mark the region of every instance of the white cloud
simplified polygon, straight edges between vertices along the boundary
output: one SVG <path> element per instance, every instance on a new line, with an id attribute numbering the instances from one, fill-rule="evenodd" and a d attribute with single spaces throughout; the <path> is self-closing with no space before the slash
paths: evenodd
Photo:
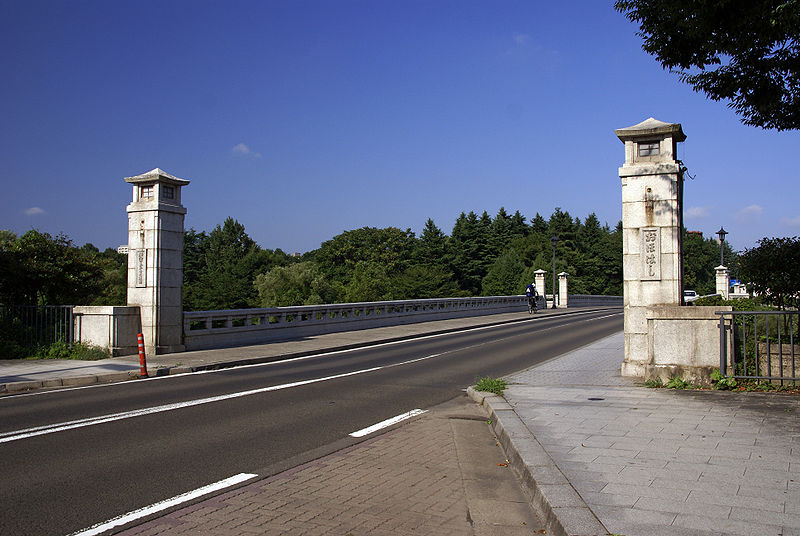
<path id="1" fill-rule="evenodd" d="M 690 220 L 705 219 L 710 216 L 709 207 L 701 206 L 697 206 L 693 207 L 689 207 L 685 212 L 686 219 Z"/>
<path id="2" fill-rule="evenodd" d="M 24 210 L 24 214 L 28 216 L 34 216 L 44 214 L 45 212 L 42 208 L 38 207 L 31 207 L 29 208 Z"/>
<path id="3" fill-rule="evenodd" d="M 736 213 L 735 218 L 739 221 L 748 221 L 761 215 L 763 211 L 763 207 L 759 205 L 754 204 L 744 208 L 740 210 Z"/>
<path id="4" fill-rule="evenodd" d="M 241 156 L 247 156 L 255 158 L 261 158 L 261 154 L 257 152 L 253 152 L 247 145 L 243 143 L 239 143 L 232 148 L 231 151 L 234 155 Z"/>
<path id="5" fill-rule="evenodd" d="M 513 36 L 514 41 L 517 45 L 522 46 L 526 45 L 530 43 L 531 37 L 529 34 L 524 34 L 518 33 Z"/>
<path id="6" fill-rule="evenodd" d="M 800 216 L 797 216 L 793 218 L 782 218 L 781 221 L 784 225 L 791 227 L 800 227 Z"/>

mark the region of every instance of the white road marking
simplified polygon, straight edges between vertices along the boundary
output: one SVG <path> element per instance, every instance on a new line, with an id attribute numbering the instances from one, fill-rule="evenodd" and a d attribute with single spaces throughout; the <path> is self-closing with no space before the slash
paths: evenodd
<path id="1" fill-rule="evenodd" d="M 143 508 L 138 509 L 93 526 L 71 534 L 70 536 L 91 536 L 100 534 L 108 530 L 125 524 L 183 503 L 226 488 L 259 476 L 255 474 L 241 473 L 232 477 L 165 500 Z"/>
<path id="2" fill-rule="evenodd" d="M 294 382 L 245 391 L 205 398 L 106 415 L 14 431 L 0 433 L 0 443 L 4 443 L 57 432 L 142 416 L 185 408 L 247 396 L 296 387 L 351 376 L 362 374 L 413 363 L 433 358 L 443 354 L 434 354 L 427 356 L 393 364 L 354 371 L 331 376 Z"/>
<path id="3" fill-rule="evenodd" d="M 352 437 L 362 437 L 369 434 L 415 416 L 425 413 L 428 410 L 414 409 L 414 410 L 383 421 L 371 426 L 349 434 Z"/>

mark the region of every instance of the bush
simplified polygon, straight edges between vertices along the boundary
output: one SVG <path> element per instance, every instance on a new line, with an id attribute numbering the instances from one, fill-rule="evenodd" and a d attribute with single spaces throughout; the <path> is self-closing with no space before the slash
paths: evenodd
<path id="1" fill-rule="evenodd" d="M 698 299 L 694 303 L 698 306 L 732 306 L 734 311 L 748 311 L 773 310 L 773 308 L 762 304 L 761 300 L 757 298 L 746 298 L 725 300 L 720 296 L 711 296 Z"/>

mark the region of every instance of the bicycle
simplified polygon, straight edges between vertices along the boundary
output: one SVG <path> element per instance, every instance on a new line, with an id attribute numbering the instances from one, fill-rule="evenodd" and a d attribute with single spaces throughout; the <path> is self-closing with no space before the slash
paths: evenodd
<path id="1" fill-rule="evenodd" d="M 534 296 L 529 296 L 528 299 L 528 310 L 529 314 L 534 314 L 537 312 L 537 308 L 536 297 Z"/>

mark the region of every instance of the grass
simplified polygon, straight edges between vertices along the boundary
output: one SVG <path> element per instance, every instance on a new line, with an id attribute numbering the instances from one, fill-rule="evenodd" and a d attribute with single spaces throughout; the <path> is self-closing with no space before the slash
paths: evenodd
<path id="1" fill-rule="evenodd" d="M 490 392 L 497 395 L 502 396 L 503 390 L 507 387 L 507 383 L 503 380 L 498 378 L 483 377 L 485 378 L 479 378 L 476 382 L 475 389 L 479 391 Z"/>
<path id="2" fill-rule="evenodd" d="M 66 342 L 57 342 L 47 346 L 42 346 L 38 348 L 30 355 L 25 359 L 57 359 L 80 360 L 97 360 L 109 358 L 110 354 L 106 349 L 82 343 L 73 343 L 71 349 Z"/>

